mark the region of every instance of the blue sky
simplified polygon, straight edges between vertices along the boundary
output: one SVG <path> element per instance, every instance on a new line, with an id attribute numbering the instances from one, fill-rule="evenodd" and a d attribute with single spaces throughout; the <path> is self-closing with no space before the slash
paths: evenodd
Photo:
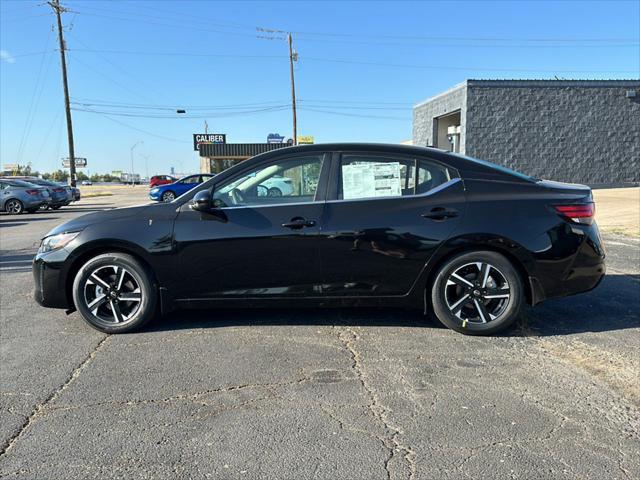
<path id="1" fill-rule="evenodd" d="M 210 132 L 227 133 L 227 142 L 264 142 L 269 132 L 291 136 L 290 90 L 287 45 L 280 32 L 259 32 L 255 27 L 294 32 L 294 46 L 300 56 L 296 66 L 297 95 L 300 100 L 298 134 L 315 136 L 316 142 L 343 141 L 397 142 L 411 138 L 411 106 L 468 78 L 640 78 L 640 1 L 500 2 L 294 2 L 87 1 L 69 0 L 62 3 L 72 11 L 66 15 L 69 79 L 72 98 L 76 156 L 88 157 L 90 173 L 130 168 L 130 147 L 143 140 L 135 151 L 136 170 L 144 175 L 144 156 L 148 158 L 149 174 L 168 173 L 171 166 L 182 172 L 198 171 L 198 158 L 192 147 L 191 134 L 202 132 L 205 118 Z M 51 9 L 40 0 L 0 1 L 0 163 L 28 163 L 41 172 L 58 168 L 67 151 L 59 59 Z M 187 115 L 176 115 L 173 108 L 186 108 Z"/>

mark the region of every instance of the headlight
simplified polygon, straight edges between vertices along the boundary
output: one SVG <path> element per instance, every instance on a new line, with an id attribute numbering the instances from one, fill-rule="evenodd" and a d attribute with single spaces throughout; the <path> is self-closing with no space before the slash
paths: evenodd
<path id="1" fill-rule="evenodd" d="M 151 193 L 153 194 L 158 193 L 159 189 L 160 188 L 155 187 L 151 189 L 150 192 Z"/>
<path id="2" fill-rule="evenodd" d="M 80 232 L 69 232 L 67 233 L 63 233 L 46 237 L 42 241 L 38 253 L 44 253 L 59 249 L 64 247 L 74 239 Z"/>

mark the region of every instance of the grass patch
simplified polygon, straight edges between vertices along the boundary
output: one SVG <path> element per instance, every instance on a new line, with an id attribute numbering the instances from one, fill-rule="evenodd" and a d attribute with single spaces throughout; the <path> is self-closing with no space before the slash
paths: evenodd
<path id="1" fill-rule="evenodd" d="M 105 191 L 106 192 L 93 192 L 84 194 L 83 193 L 81 197 L 82 199 L 87 198 L 99 197 L 108 196 L 113 196 L 113 194 L 114 193 Z"/>

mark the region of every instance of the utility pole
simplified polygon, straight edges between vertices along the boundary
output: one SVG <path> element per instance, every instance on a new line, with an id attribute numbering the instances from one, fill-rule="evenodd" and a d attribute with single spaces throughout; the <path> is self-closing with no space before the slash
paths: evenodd
<path id="1" fill-rule="evenodd" d="M 74 145 L 72 122 L 67 75 L 67 71 L 65 53 L 65 44 L 63 36 L 63 29 L 60 15 L 68 10 L 61 6 L 59 0 L 52 0 L 47 2 L 53 9 L 57 18 L 58 36 L 61 60 L 61 66 L 63 82 L 64 95 L 67 127 L 69 155 L 70 185 L 76 187 L 76 171 Z"/>
<path id="2" fill-rule="evenodd" d="M 144 143 L 143 141 L 139 141 L 132 145 L 130 149 L 131 169 L 131 185 L 134 186 L 134 157 L 133 152 L 135 148 L 139 145 Z"/>
<path id="3" fill-rule="evenodd" d="M 208 134 L 208 124 L 206 120 L 205 119 L 204 124 L 205 134 Z"/>
<path id="4" fill-rule="evenodd" d="M 293 51 L 292 42 L 292 34 L 288 33 L 289 56 L 290 62 L 291 93 L 292 97 L 293 126 L 293 145 L 297 145 L 297 125 L 296 102 L 295 82 L 294 73 L 294 61 L 297 61 L 298 53 Z"/>

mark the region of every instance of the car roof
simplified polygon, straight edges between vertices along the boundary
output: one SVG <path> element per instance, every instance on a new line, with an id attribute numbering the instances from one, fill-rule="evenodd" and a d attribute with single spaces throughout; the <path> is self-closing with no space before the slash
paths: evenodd
<path id="1" fill-rule="evenodd" d="M 500 177 L 512 180 L 529 181 L 534 180 L 525 175 L 490 162 L 476 159 L 452 152 L 436 148 L 398 144 L 374 143 L 320 143 L 309 145 L 301 145 L 282 148 L 258 155 L 252 158 L 263 160 L 285 154 L 334 151 L 334 152 L 361 152 L 365 151 L 386 154 L 392 154 L 424 157 L 438 161 L 463 173 L 468 177 Z"/>

